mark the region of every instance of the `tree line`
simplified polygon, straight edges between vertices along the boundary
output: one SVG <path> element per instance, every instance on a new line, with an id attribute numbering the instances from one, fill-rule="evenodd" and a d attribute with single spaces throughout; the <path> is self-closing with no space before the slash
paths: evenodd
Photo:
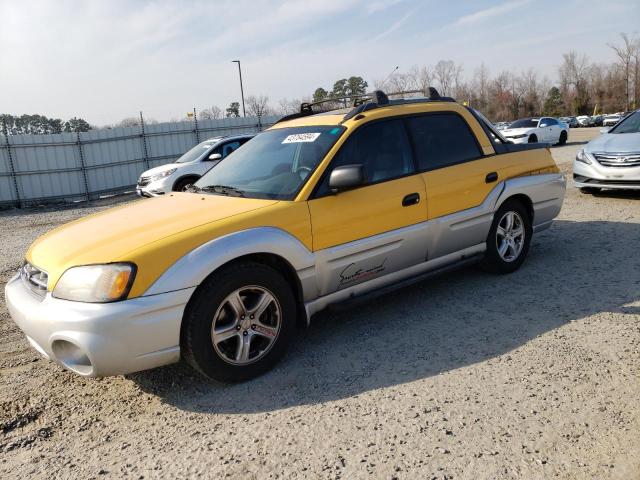
<path id="1" fill-rule="evenodd" d="M 563 54 L 555 82 L 531 68 L 520 72 L 505 70 L 492 74 L 484 63 L 474 69 L 470 76 L 465 76 L 464 66 L 451 60 L 440 60 L 434 65 L 413 66 L 406 71 L 395 71 L 385 79 L 373 79 L 372 87 L 389 93 L 412 90 L 426 91 L 432 85 L 444 96 L 451 96 L 481 111 L 489 118 L 495 121 L 509 121 L 519 118 L 541 115 L 555 116 L 576 115 L 591 115 L 595 113 L 614 113 L 640 108 L 640 36 L 622 33 L 618 43 L 608 45 L 614 55 L 615 60 L 609 63 L 592 62 L 586 55 L 573 50 Z M 250 95 L 247 99 L 247 115 L 258 116 L 269 114 L 285 115 L 299 111 L 300 103 L 318 101 L 340 97 L 350 97 L 344 102 L 336 102 L 334 106 L 347 105 L 357 95 L 365 93 L 370 84 L 360 76 L 352 76 L 335 81 L 331 90 L 321 87 L 316 88 L 312 94 L 298 99 L 280 99 L 277 106 L 270 105 L 268 96 Z M 204 118 L 216 118 L 241 116 L 235 101 L 225 112 L 215 106 L 201 112 Z"/>
<path id="2" fill-rule="evenodd" d="M 608 63 L 591 62 L 585 54 L 573 50 L 563 54 L 555 82 L 531 68 L 520 72 L 505 70 L 492 74 L 484 63 L 465 76 L 464 66 L 451 60 L 441 60 L 433 65 L 414 66 L 403 72 L 396 70 L 386 78 L 372 80 L 372 89 L 381 89 L 388 93 L 412 90 L 426 91 L 430 85 L 436 87 L 442 96 L 451 96 L 479 110 L 494 121 L 509 121 L 519 118 L 541 115 L 557 116 L 623 112 L 640 108 L 640 36 L 622 33 L 618 42 L 609 45 L 615 60 Z M 370 85 L 363 77 L 354 75 L 336 80 L 330 89 L 319 85 L 311 94 L 300 98 L 283 98 L 274 106 L 267 95 L 248 95 L 245 100 L 246 116 L 285 115 L 298 112 L 301 104 L 346 97 L 346 99 L 329 103 L 333 107 L 349 106 L 357 96 L 366 93 Z M 6 124 L 7 134 L 42 134 L 68 132 L 83 132 L 95 128 L 83 119 L 74 117 L 66 121 L 41 115 L 20 115 L 0 114 L 0 129 Z M 198 119 L 214 119 L 239 117 L 243 115 L 240 102 L 234 100 L 225 110 L 214 104 L 197 112 Z M 102 128 L 139 126 L 140 118 L 130 116 L 117 123 Z M 153 119 L 145 119 L 145 124 L 158 123 Z M 191 120 L 190 116 L 175 120 Z"/>

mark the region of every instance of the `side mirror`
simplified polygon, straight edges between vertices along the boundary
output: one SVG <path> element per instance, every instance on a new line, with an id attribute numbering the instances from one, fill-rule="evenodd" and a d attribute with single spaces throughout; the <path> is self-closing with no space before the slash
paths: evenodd
<path id="1" fill-rule="evenodd" d="M 346 165 L 337 167 L 331 172 L 329 180 L 329 188 L 335 193 L 359 186 L 365 183 L 365 173 L 363 165 L 359 164 L 354 165 Z"/>
<path id="2" fill-rule="evenodd" d="M 208 160 L 209 160 L 213 161 L 222 159 L 222 155 L 218 153 L 214 153 L 210 155 L 209 154 Z"/>
<path id="3" fill-rule="evenodd" d="M 603 127 L 605 128 L 601 128 L 600 131 L 601 134 L 605 134 L 609 132 L 610 128 L 611 127 Z"/>

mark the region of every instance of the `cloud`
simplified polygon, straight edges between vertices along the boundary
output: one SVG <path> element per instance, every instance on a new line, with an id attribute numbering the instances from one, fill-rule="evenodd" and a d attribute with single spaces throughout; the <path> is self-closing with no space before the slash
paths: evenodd
<path id="1" fill-rule="evenodd" d="M 484 21 L 488 19 L 502 15 L 506 13 L 524 6 L 527 4 L 531 3 L 531 0 L 522 0 L 518 1 L 510 1 L 463 16 L 458 19 L 454 24 L 456 26 L 467 26 L 476 24 Z"/>
<path id="2" fill-rule="evenodd" d="M 385 10 L 404 1 L 405 0 L 379 0 L 375 1 L 371 1 L 367 6 L 366 10 L 369 15 Z"/>
<path id="3" fill-rule="evenodd" d="M 401 28 L 411 17 L 415 12 L 416 9 L 411 10 L 413 11 L 408 12 L 402 17 L 395 22 L 387 29 L 375 37 L 374 36 L 373 41 L 377 41 L 390 35 L 394 32 Z"/>

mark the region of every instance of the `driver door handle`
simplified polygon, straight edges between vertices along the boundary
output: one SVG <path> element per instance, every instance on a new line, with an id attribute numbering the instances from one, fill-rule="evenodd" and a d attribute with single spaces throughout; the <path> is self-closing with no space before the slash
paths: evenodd
<path id="1" fill-rule="evenodd" d="M 415 192 L 407 195 L 403 198 L 402 202 L 402 206 L 404 207 L 413 205 L 418 204 L 420 200 L 420 196 L 419 193 Z"/>

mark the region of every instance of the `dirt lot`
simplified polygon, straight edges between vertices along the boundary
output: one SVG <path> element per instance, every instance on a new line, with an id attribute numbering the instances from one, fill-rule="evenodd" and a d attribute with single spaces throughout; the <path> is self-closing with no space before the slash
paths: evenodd
<path id="1" fill-rule="evenodd" d="M 570 185 L 562 213 L 553 228 L 536 236 L 524 268 L 509 276 L 492 276 L 471 268 L 410 287 L 356 309 L 317 317 L 310 330 L 302 331 L 283 362 L 273 372 L 246 384 L 227 386 L 209 384 L 181 365 L 120 377 L 94 380 L 77 377 L 40 358 L 9 319 L 3 300 L 0 309 L 0 478 L 182 478 L 200 475 L 207 478 L 413 478 L 640 479 L 640 194 L 581 195 Z M 37 236 L 57 225 L 106 206 L 0 213 L 0 286 L 17 270 L 26 248 Z M 581 142 L 598 134 L 596 129 L 572 130 L 569 145 L 554 149 L 554 155 L 569 176 L 572 159 Z"/>

